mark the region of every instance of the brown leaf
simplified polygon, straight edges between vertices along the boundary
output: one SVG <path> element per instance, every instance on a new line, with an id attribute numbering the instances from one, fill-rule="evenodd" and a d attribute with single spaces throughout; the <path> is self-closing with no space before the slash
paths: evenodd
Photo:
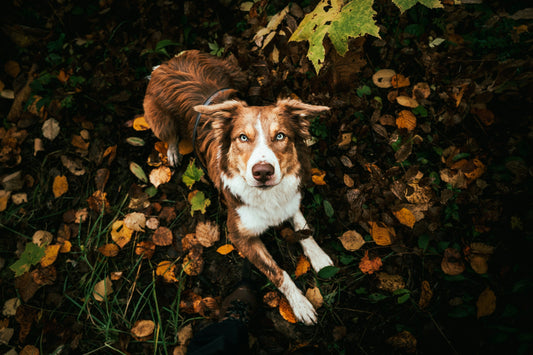
<path id="1" fill-rule="evenodd" d="M 161 261 L 157 266 L 156 270 L 156 274 L 157 276 L 161 276 L 165 282 L 170 283 L 177 282 L 178 280 L 176 276 L 177 271 L 177 267 L 175 263 L 173 263 L 170 261 Z"/>
<path id="2" fill-rule="evenodd" d="M 391 84 L 393 88 L 399 88 L 406 87 L 410 85 L 410 81 L 409 78 L 401 74 L 397 74 L 391 77 Z"/>
<path id="3" fill-rule="evenodd" d="M 416 219 L 413 213 L 408 209 L 404 207 L 397 211 L 393 213 L 400 223 L 412 229 L 415 223 L 416 223 Z"/>
<path id="4" fill-rule="evenodd" d="M 62 175 L 57 175 L 54 179 L 52 188 L 55 199 L 56 198 L 60 197 L 68 191 L 68 184 L 67 177 Z"/>
<path id="5" fill-rule="evenodd" d="M 109 277 L 106 277 L 106 278 L 96 283 L 93 290 L 93 296 L 96 301 L 103 301 L 109 295 L 114 292 L 113 291 L 112 283 Z"/>
<path id="6" fill-rule="evenodd" d="M 281 296 L 279 303 L 279 312 L 281 315 L 287 322 L 292 323 L 297 323 L 296 318 L 292 309 L 287 299 L 283 296 Z"/>
<path id="7" fill-rule="evenodd" d="M 414 130 L 416 128 L 417 120 L 416 122 L 416 117 L 411 111 L 405 110 L 403 110 L 398 113 L 398 116 L 396 120 L 396 124 L 398 128 L 404 128 L 410 131 Z"/>
<path id="8" fill-rule="evenodd" d="M 81 160 L 77 159 L 72 159 L 65 155 L 61 155 L 60 159 L 62 163 L 73 175 L 80 176 L 84 175 L 86 172 L 85 168 L 84 168 Z"/>
<path id="9" fill-rule="evenodd" d="M 21 350 L 19 353 L 19 355 L 39 355 L 40 353 L 38 348 L 32 345 L 25 345 Z"/>
<path id="10" fill-rule="evenodd" d="M 196 227 L 196 239 L 202 246 L 207 247 L 211 247 L 214 243 L 218 241 L 220 237 L 219 225 L 210 221 L 205 222 L 199 222 Z"/>
<path id="11" fill-rule="evenodd" d="M 319 288 L 315 286 L 315 287 L 307 289 L 305 296 L 311 303 L 314 307 L 316 309 L 320 308 L 323 304 L 324 300 Z"/>
<path id="12" fill-rule="evenodd" d="M 299 256 L 295 271 L 295 277 L 298 278 L 298 277 L 307 273 L 311 266 L 311 265 L 308 259 L 303 254 Z"/>
<path id="13" fill-rule="evenodd" d="M 444 252 L 444 256 L 441 262 L 441 267 L 444 273 L 452 276 L 461 274 L 465 270 L 465 266 L 460 252 L 453 248 L 447 248 Z"/>
<path id="14" fill-rule="evenodd" d="M 134 231 L 138 231 L 143 232 L 146 224 L 146 218 L 144 214 L 143 213 L 135 212 L 131 212 L 133 213 L 128 213 L 124 218 L 124 226 Z"/>
<path id="15" fill-rule="evenodd" d="M 181 294 L 180 304 L 179 308 L 185 313 L 190 314 L 198 313 L 199 309 L 199 305 L 202 301 L 202 297 L 198 295 L 191 290 L 186 290 Z"/>
<path id="16" fill-rule="evenodd" d="M 417 341 L 415 337 L 408 331 L 405 330 L 387 339 L 386 342 L 390 345 L 396 349 L 400 350 L 407 353 L 416 353 L 417 345 Z"/>
<path id="17" fill-rule="evenodd" d="M 152 338 L 155 327 L 155 323 L 151 320 L 137 320 L 133 326 L 130 331 L 132 336 L 137 340 L 140 341 L 144 341 L 148 340 Z"/>
<path id="18" fill-rule="evenodd" d="M 367 249 L 364 256 L 361 260 L 359 264 L 359 267 L 362 272 L 366 274 L 371 274 L 377 271 L 382 267 L 382 263 L 381 258 L 377 257 L 370 259 L 368 255 L 368 251 Z"/>
<path id="19" fill-rule="evenodd" d="M 152 184 L 157 188 L 161 185 L 169 182 L 171 178 L 171 170 L 169 167 L 165 166 L 161 166 L 157 168 L 152 170 L 149 175 L 149 179 Z"/>
<path id="20" fill-rule="evenodd" d="M 49 232 L 42 230 L 38 230 L 33 234 L 32 238 L 32 242 L 38 246 L 45 246 L 49 245 L 52 241 L 53 239 L 53 235 Z"/>
<path id="21" fill-rule="evenodd" d="M 263 297 L 263 302 L 272 308 L 275 308 L 279 306 L 280 298 L 281 298 L 280 294 L 276 291 L 268 291 Z"/>
<path id="22" fill-rule="evenodd" d="M 172 232 L 169 228 L 162 226 L 160 226 L 154 233 L 152 236 L 152 240 L 156 246 L 167 246 L 171 245 L 173 240 L 173 236 Z"/>
<path id="23" fill-rule="evenodd" d="M 350 188 L 354 186 L 355 184 L 354 180 L 347 174 L 344 174 L 343 177 L 343 181 L 346 186 Z"/>
<path id="24" fill-rule="evenodd" d="M 423 280 L 421 284 L 421 289 L 420 298 L 418 304 L 421 309 L 426 309 L 429 304 L 433 295 L 433 292 L 429 283 L 427 280 Z"/>
<path id="25" fill-rule="evenodd" d="M 109 212 L 111 207 L 107 199 L 107 193 L 100 190 L 96 190 L 87 200 L 89 206 L 94 212 L 101 213 L 102 213 L 103 210 L 105 214 Z"/>
<path id="26" fill-rule="evenodd" d="M 85 141 L 81 136 L 82 135 L 73 135 L 72 138 L 71 143 L 73 146 L 82 150 L 88 150 L 90 143 Z"/>
<path id="27" fill-rule="evenodd" d="M 415 108 L 419 106 L 419 104 L 417 100 L 413 98 L 406 96 L 400 95 L 396 97 L 396 99 L 397 103 L 402 106 L 411 108 Z"/>
<path id="28" fill-rule="evenodd" d="M 30 300 L 40 287 L 34 280 L 33 275 L 29 272 L 27 272 L 22 275 L 16 278 L 15 279 L 15 288 L 18 292 L 23 302 Z"/>
<path id="29" fill-rule="evenodd" d="M 416 84 L 415 84 L 413 88 L 413 98 L 418 99 L 426 99 L 430 96 L 431 90 L 429 84 L 425 82 L 420 82 Z"/>
<path id="30" fill-rule="evenodd" d="M 365 241 L 361 235 L 357 232 L 353 230 L 350 230 L 343 233 L 343 235 L 338 238 L 342 244 L 345 249 L 349 251 L 354 251 L 358 250 L 364 245 Z"/>
<path id="31" fill-rule="evenodd" d="M 113 243 L 109 243 L 103 245 L 98 248 L 98 251 L 102 254 L 107 257 L 113 257 L 119 254 L 120 248 L 119 246 Z"/>
<path id="32" fill-rule="evenodd" d="M 390 69 L 381 69 L 376 72 L 372 77 L 373 82 L 377 87 L 382 88 L 388 88 L 392 87 L 392 79 L 396 74 L 394 70 Z"/>
<path id="33" fill-rule="evenodd" d="M 493 314 L 496 308 L 496 294 L 488 287 L 480 294 L 476 303 L 477 309 L 477 319 Z"/>
<path id="34" fill-rule="evenodd" d="M 151 259 L 155 251 L 155 245 L 151 240 L 148 240 L 144 241 L 138 242 L 135 248 L 135 254 L 138 255 L 142 255 L 143 259 Z"/>
<path id="35" fill-rule="evenodd" d="M 95 180 L 95 182 L 97 190 L 105 191 L 104 190 L 104 189 L 110 175 L 110 171 L 106 168 L 101 168 L 96 171 Z"/>
<path id="36" fill-rule="evenodd" d="M 401 275 L 392 275 L 385 272 L 378 272 L 376 275 L 378 281 L 377 288 L 388 292 L 392 293 L 397 290 L 402 289 L 406 287 L 405 281 L 403 279 Z"/>
<path id="37" fill-rule="evenodd" d="M 370 233 L 373 239 L 377 245 L 383 246 L 387 246 L 392 244 L 393 239 L 396 235 L 395 231 L 393 227 L 386 226 L 383 222 L 368 222 L 371 228 Z"/>
<path id="38" fill-rule="evenodd" d="M 202 247 L 197 247 L 191 249 L 186 257 L 184 258 L 182 266 L 185 273 L 190 276 L 196 276 L 200 274 L 203 270 L 204 262 L 202 255 Z"/>
<path id="39" fill-rule="evenodd" d="M 11 191 L 0 190 L 0 212 L 2 212 L 6 210 L 7 206 L 7 204 L 11 195 Z"/>
<path id="40" fill-rule="evenodd" d="M 185 155 L 189 154 L 193 152 L 193 148 L 192 141 L 187 139 L 183 139 L 179 141 L 178 146 L 178 150 L 179 154 L 184 155 Z"/>

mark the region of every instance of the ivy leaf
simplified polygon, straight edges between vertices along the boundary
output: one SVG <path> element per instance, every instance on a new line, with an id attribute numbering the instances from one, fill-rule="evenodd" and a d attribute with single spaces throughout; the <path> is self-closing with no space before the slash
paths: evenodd
<path id="1" fill-rule="evenodd" d="M 45 254 L 45 246 L 40 247 L 33 243 L 26 243 L 24 252 L 21 254 L 20 259 L 10 266 L 10 269 L 15 272 L 15 277 L 21 276 L 21 275 L 30 270 L 30 267 L 37 264 Z"/>
<path id="2" fill-rule="evenodd" d="M 443 6 L 440 1 L 441 0 L 392 0 L 394 4 L 398 6 L 401 12 L 402 13 L 419 3 L 429 8 L 443 8 Z"/>
<path id="3" fill-rule="evenodd" d="M 204 174 L 204 171 L 201 169 L 196 167 L 196 166 L 193 159 L 189 164 L 185 172 L 183 173 L 182 180 L 187 186 L 190 190 L 191 189 L 195 182 L 200 181 Z"/>
<path id="4" fill-rule="evenodd" d="M 348 40 L 350 36 L 354 38 L 369 34 L 379 38 L 379 29 L 373 17 L 376 13 L 372 8 L 373 0 L 364 0 L 352 1 L 346 4 L 341 0 L 322 0 L 311 13 L 307 14 L 298 27 L 292 35 L 290 41 L 309 41 L 308 57 L 313 64 L 317 73 L 319 72 L 323 64 L 325 56 L 325 50 L 323 46 L 324 38 L 327 34 L 337 51 L 342 57 L 348 50 Z"/>

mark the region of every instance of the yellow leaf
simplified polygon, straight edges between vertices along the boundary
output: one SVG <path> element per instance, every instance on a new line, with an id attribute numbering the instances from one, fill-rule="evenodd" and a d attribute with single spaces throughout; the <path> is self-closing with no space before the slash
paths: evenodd
<path id="1" fill-rule="evenodd" d="M 126 226 L 123 221 L 115 221 L 112 225 L 111 236 L 112 240 L 121 248 L 123 248 L 131 239 L 132 235 L 134 231 Z"/>
<path id="2" fill-rule="evenodd" d="M 326 185 L 326 183 L 324 180 L 326 173 L 326 172 L 316 168 L 312 168 L 311 171 L 312 176 L 312 180 L 315 185 Z"/>
<path id="3" fill-rule="evenodd" d="M 372 237 L 376 244 L 382 246 L 386 246 L 392 244 L 392 240 L 395 235 L 395 230 L 391 227 L 385 226 L 381 223 L 373 222 L 369 222 L 371 229 L 370 233 Z"/>
<path id="4" fill-rule="evenodd" d="M 365 242 L 363 238 L 358 232 L 352 230 L 348 230 L 350 231 L 345 232 L 342 236 L 338 238 L 341 242 L 344 248 L 349 251 L 354 251 L 360 249 Z"/>
<path id="5" fill-rule="evenodd" d="M 102 254 L 107 257 L 113 257 L 119 254 L 120 249 L 117 245 L 112 243 L 108 243 L 108 244 L 103 245 L 98 248 L 98 251 Z"/>
<path id="6" fill-rule="evenodd" d="M 142 131 L 150 129 L 150 127 L 146 120 L 144 116 L 139 116 L 135 118 L 133 122 L 133 126 L 134 130 L 138 131 Z"/>
<path id="7" fill-rule="evenodd" d="M 57 258 L 61 245 L 59 244 L 55 244 L 53 245 L 48 245 L 45 250 L 45 255 L 41 258 L 40 263 L 42 267 L 46 267 L 52 265 L 55 261 Z"/>
<path id="8" fill-rule="evenodd" d="M 61 196 L 68 191 L 68 184 L 67 177 L 62 175 L 59 175 L 54 178 L 52 189 L 53 189 L 53 193 L 55 198 L 57 198 Z"/>
<path id="9" fill-rule="evenodd" d="M 308 259 L 302 253 L 299 258 L 297 264 L 295 272 L 295 276 L 296 278 L 304 274 L 309 270 L 311 265 Z"/>
<path id="10" fill-rule="evenodd" d="M 234 246 L 230 244 L 226 244 L 222 246 L 220 246 L 217 250 L 217 252 L 222 255 L 225 255 L 229 253 L 234 250 Z"/>
<path id="11" fill-rule="evenodd" d="M 411 111 L 405 110 L 403 110 L 398 113 L 398 116 L 396 120 L 396 124 L 398 128 L 404 128 L 410 131 L 414 130 L 416 128 L 417 120 L 416 122 L 416 117 Z"/>
<path id="12" fill-rule="evenodd" d="M 408 209 L 404 207 L 404 208 L 401 209 L 393 213 L 400 223 L 412 229 L 416 221 L 416 219 L 413 213 Z"/>
<path id="13" fill-rule="evenodd" d="M 163 277 L 163 280 L 168 283 L 177 282 L 178 280 L 176 276 L 177 267 L 176 264 L 175 264 L 170 261 L 161 261 L 157 266 L 156 271 L 156 275 L 159 276 Z"/>
<path id="14" fill-rule="evenodd" d="M 134 338 L 140 341 L 144 341 L 149 339 L 153 335 L 155 327 L 155 323 L 151 320 L 140 320 L 136 322 L 135 323 L 134 325 L 131 329 L 131 333 Z"/>
<path id="15" fill-rule="evenodd" d="M 487 287 L 479 296 L 476 304 L 477 308 L 477 318 L 492 315 L 496 308 L 496 295 L 491 289 Z"/>
<path id="16" fill-rule="evenodd" d="M 72 245 L 70 241 L 68 240 L 61 240 L 61 247 L 59 251 L 61 253 L 67 253 L 71 251 Z M 58 241 L 60 241 L 60 238 L 58 238 Z"/>

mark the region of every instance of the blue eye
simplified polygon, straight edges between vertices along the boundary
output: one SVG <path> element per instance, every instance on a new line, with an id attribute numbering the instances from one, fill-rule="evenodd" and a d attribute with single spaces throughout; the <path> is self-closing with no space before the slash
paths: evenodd
<path id="1" fill-rule="evenodd" d="M 248 141 L 248 137 L 244 134 L 241 134 L 239 137 L 239 139 L 243 142 L 244 142 Z"/>
<path id="2" fill-rule="evenodd" d="M 280 141 L 284 139 L 286 137 L 284 133 L 278 133 L 276 137 L 276 140 Z"/>

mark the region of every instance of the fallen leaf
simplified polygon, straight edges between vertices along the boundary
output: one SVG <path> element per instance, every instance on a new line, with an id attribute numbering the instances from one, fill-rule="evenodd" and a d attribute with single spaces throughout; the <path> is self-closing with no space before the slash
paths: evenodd
<path id="1" fill-rule="evenodd" d="M 125 214 L 124 221 L 124 225 L 131 230 L 143 232 L 146 225 L 146 218 L 144 214 L 142 213 L 137 212 L 133 212 L 126 215 Z"/>
<path id="2" fill-rule="evenodd" d="M 58 121 L 53 118 L 49 118 L 43 123 L 42 127 L 42 131 L 43 137 L 44 137 L 52 141 L 53 140 L 57 137 L 60 131 L 60 126 Z"/>
<path id="3" fill-rule="evenodd" d="M 21 305 L 21 301 L 16 297 L 6 300 L 3 306 L 2 315 L 7 316 L 5 317 L 14 316 L 16 313 L 16 309 Z"/>
<path id="4" fill-rule="evenodd" d="M 314 307 L 316 309 L 320 308 L 323 304 L 324 300 L 319 288 L 315 286 L 315 287 L 307 289 L 305 296 L 311 303 Z"/>
<path id="5" fill-rule="evenodd" d="M 413 98 L 406 96 L 400 95 L 396 97 L 396 100 L 399 105 L 406 107 L 415 108 L 419 106 L 419 104 L 417 100 Z"/>
<path id="6" fill-rule="evenodd" d="M 112 164 L 111 163 L 115 158 L 116 157 L 117 145 L 107 147 L 103 154 L 102 158 L 104 158 L 108 157 L 108 165 Z"/>
<path id="7" fill-rule="evenodd" d="M 88 150 L 90 143 L 91 142 L 87 142 L 80 136 L 82 135 L 74 135 L 72 136 L 71 145 L 82 150 Z"/>
<path id="8" fill-rule="evenodd" d="M 60 243 L 61 247 L 59 251 L 61 253 L 66 253 L 70 252 L 72 247 L 72 243 L 68 240 L 59 240 L 62 238 L 58 238 L 58 242 Z"/>
<path id="9" fill-rule="evenodd" d="M 343 181 L 346 186 L 350 188 L 354 186 L 355 182 L 354 181 L 348 174 L 344 174 L 343 177 Z"/>
<path id="10" fill-rule="evenodd" d="M 197 240 L 202 246 L 207 247 L 211 247 L 214 243 L 218 241 L 220 237 L 219 225 L 210 221 L 205 222 L 199 222 L 196 227 L 195 235 Z"/>
<path id="11" fill-rule="evenodd" d="M 41 286 L 36 284 L 32 275 L 29 271 L 15 278 L 15 289 L 17 290 L 20 297 L 23 303 L 28 302 L 35 294 Z M 21 307 L 19 305 L 18 309 Z"/>
<path id="12" fill-rule="evenodd" d="M 417 124 L 415 115 L 410 111 L 406 110 L 403 110 L 398 113 L 398 116 L 396 120 L 396 124 L 398 128 L 404 128 L 410 131 L 414 130 L 416 128 L 416 124 Z"/>
<path id="13" fill-rule="evenodd" d="M 138 137 L 128 137 L 127 139 L 126 137 L 126 142 L 132 146 L 141 147 L 145 145 L 145 141 L 142 138 Z"/>
<path id="14" fill-rule="evenodd" d="M 53 190 L 54 197 L 57 198 L 61 196 L 67 192 L 69 187 L 68 184 L 67 177 L 62 175 L 57 175 L 54 179 L 52 188 Z"/>
<path id="15" fill-rule="evenodd" d="M 408 209 L 404 207 L 397 211 L 393 213 L 400 223 L 412 229 L 415 223 L 416 223 L 416 219 L 413 213 Z"/>
<path id="16" fill-rule="evenodd" d="M 97 301 L 102 301 L 108 297 L 113 291 L 112 283 L 109 277 L 106 277 L 106 278 L 96 283 L 93 290 L 93 298 Z"/>
<path id="17" fill-rule="evenodd" d="M 401 275 L 392 275 L 385 272 L 377 272 L 376 275 L 378 282 L 377 287 L 378 289 L 392 293 L 397 290 L 402 289 L 406 287 L 405 281 L 403 279 Z"/>
<path id="18" fill-rule="evenodd" d="M 298 277 L 307 273 L 311 266 L 310 262 L 309 261 L 306 257 L 306 256 L 302 254 L 302 255 L 299 256 L 295 271 L 295 277 L 298 278 Z"/>
<path id="19" fill-rule="evenodd" d="M 4 65 L 4 67 L 5 73 L 9 75 L 10 77 L 15 78 L 19 75 L 21 70 L 20 66 L 18 62 L 12 60 L 8 60 Z"/>
<path id="20" fill-rule="evenodd" d="M 7 207 L 7 204 L 11 195 L 11 191 L 1 190 L 0 191 L 0 212 L 5 211 Z"/>
<path id="21" fill-rule="evenodd" d="M 173 240 L 173 236 L 172 232 L 169 228 L 162 226 L 160 226 L 154 233 L 152 236 L 152 240 L 156 246 L 167 246 L 171 245 Z"/>
<path id="22" fill-rule="evenodd" d="M 230 252 L 234 250 L 234 246 L 231 244 L 226 244 L 221 246 L 217 249 L 217 253 L 221 254 L 222 255 L 226 255 L 230 253 Z"/>
<path id="23" fill-rule="evenodd" d="M 413 88 L 413 98 L 416 99 L 426 99 L 430 96 L 431 90 L 429 84 L 425 82 L 420 82 L 416 84 L 415 84 Z"/>
<path id="24" fill-rule="evenodd" d="M 383 246 L 387 246 L 391 244 L 393 239 L 396 235 L 394 228 L 385 225 L 381 222 L 368 222 L 371 228 L 370 231 L 372 238 L 376 243 L 378 245 Z"/>
<path id="25" fill-rule="evenodd" d="M 114 242 L 121 248 L 123 248 L 130 241 L 133 234 L 134 230 L 126 226 L 124 221 L 121 220 L 113 222 L 111 230 L 111 237 Z"/>
<path id="26" fill-rule="evenodd" d="M 165 282 L 170 283 L 177 282 L 178 280 L 176 276 L 177 268 L 176 264 L 170 261 L 161 261 L 157 266 L 156 270 L 156 274 L 157 276 L 161 276 Z"/>
<path id="27" fill-rule="evenodd" d="M 27 203 L 28 201 L 27 193 L 15 193 L 17 194 L 13 194 L 11 197 L 12 200 L 15 205 L 19 205 L 23 203 Z"/>
<path id="28" fill-rule="evenodd" d="M 75 213 L 75 218 L 74 222 L 78 224 L 81 223 L 85 222 L 88 216 L 88 212 L 87 208 L 82 208 L 84 209 L 77 210 Z"/>
<path id="29" fill-rule="evenodd" d="M 197 167 L 196 168 L 195 161 L 191 160 L 185 171 L 182 176 L 182 180 L 186 185 L 189 189 L 191 189 L 195 182 L 199 182 L 204 175 L 204 170 Z"/>
<path id="30" fill-rule="evenodd" d="M 391 84 L 393 88 L 399 88 L 406 87 L 410 85 L 410 81 L 409 78 L 401 74 L 397 74 L 391 77 Z"/>
<path id="31" fill-rule="evenodd" d="M 206 212 L 206 209 L 211 203 L 210 199 L 206 197 L 203 191 L 193 190 L 195 191 L 191 191 L 188 195 L 188 201 L 190 202 L 191 206 L 191 216 L 193 216 L 195 211 L 199 211 L 203 214 L 207 213 Z"/>
<path id="32" fill-rule="evenodd" d="M 14 328 L 3 327 L 1 328 L 0 329 L 0 344 L 8 344 L 13 336 L 14 334 Z M 15 355 L 19 354 L 17 352 L 13 350 L 13 351 L 6 352 L 5 355 Z"/>
<path id="33" fill-rule="evenodd" d="M 146 120 L 144 116 L 139 116 L 135 118 L 133 122 L 133 129 L 137 131 L 142 131 L 149 130 L 150 128 L 150 127 Z"/>
<path id="34" fill-rule="evenodd" d="M 389 69 L 380 69 L 382 70 L 378 70 L 372 77 L 373 84 L 380 88 L 388 88 L 392 87 L 392 79 L 396 74 L 395 70 Z"/>
<path id="35" fill-rule="evenodd" d="M 400 350 L 407 353 L 416 353 L 417 347 L 417 341 L 415 337 L 408 331 L 405 330 L 387 339 L 386 342 L 390 345 L 396 349 Z"/>
<path id="36" fill-rule="evenodd" d="M 33 234 L 32 238 L 32 242 L 38 246 L 40 247 L 49 245 L 52 241 L 53 239 L 53 235 L 49 232 L 42 230 L 38 230 Z"/>
<path id="37" fill-rule="evenodd" d="M 122 271 L 115 271 L 117 272 L 112 272 L 110 273 L 110 277 L 112 281 L 116 281 L 120 279 L 122 277 L 123 273 Z"/>
<path id="38" fill-rule="evenodd" d="M 293 311 L 287 299 L 283 296 L 280 298 L 279 305 L 279 312 L 284 319 L 288 322 L 293 324 L 297 322 Z"/>
<path id="39" fill-rule="evenodd" d="M 465 270 L 465 266 L 460 252 L 453 248 L 447 248 L 444 252 L 444 256 L 441 262 L 441 268 L 445 274 L 454 276 L 461 274 Z"/>
<path id="40" fill-rule="evenodd" d="M 178 146 L 178 150 L 179 154 L 184 155 L 185 155 L 189 154 L 193 152 L 193 148 L 192 141 L 187 139 L 183 139 L 179 141 Z"/>
<path id="41" fill-rule="evenodd" d="M 101 254 L 107 257 L 113 257 L 119 254 L 120 248 L 119 246 L 113 243 L 107 243 L 109 244 L 105 244 L 99 247 L 98 250 Z"/>
<path id="42" fill-rule="evenodd" d="M 46 246 L 45 250 L 45 254 L 40 261 L 40 263 L 42 267 L 46 267 L 51 265 L 56 261 L 61 245 L 59 244 L 53 244 L 55 245 L 50 245 Z"/>
<path id="43" fill-rule="evenodd" d="M 190 323 L 180 329 L 177 334 L 178 342 L 179 345 L 174 348 L 173 351 L 172 355 L 185 355 L 187 352 L 187 347 L 189 343 L 193 336 L 193 331 L 192 324 Z"/>
<path id="44" fill-rule="evenodd" d="M 68 157 L 65 155 L 61 155 L 60 159 L 61 159 L 62 164 L 74 175 L 79 176 L 85 175 L 86 171 L 82 164 L 81 160 L 77 159 L 72 159 Z"/>
<path id="45" fill-rule="evenodd" d="M 156 245 L 150 240 L 145 240 L 147 241 L 142 241 L 136 244 L 135 250 L 135 254 L 137 255 L 141 255 L 143 259 L 151 259 L 155 251 Z"/>
<path id="46" fill-rule="evenodd" d="M 278 291 L 268 291 L 263 297 L 263 302 L 267 305 L 272 308 L 278 308 L 281 297 Z"/>
<path id="47" fill-rule="evenodd" d="M 357 232 L 353 230 L 350 230 L 345 232 L 342 236 L 338 237 L 344 248 L 349 251 L 355 251 L 359 249 L 364 245 L 365 241 L 361 235 Z"/>
<path id="48" fill-rule="evenodd" d="M 36 284 L 40 286 L 47 285 L 52 285 L 55 281 L 57 277 L 57 272 L 55 267 L 53 266 L 47 266 L 49 267 L 44 267 L 38 268 L 32 271 L 31 274 L 33 280 Z"/>
<path id="49" fill-rule="evenodd" d="M 195 247 L 190 250 L 188 254 L 184 259 L 182 265 L 183 270 L 187 275 L 192 276 L 196 276 L 200 274 L 203 270 L 204 262 L 202 255 L 202 247 Z"/>
<path id="50" fill-rule="evenodd" d="M 382 262 L 381 258 L 377 257 L 370 259 L 368 255 L 368 250 L 367 250 L 364 255 L 359 264 L 359 267 L 362 272 L 366 274 L 371 274 L 379 270 L 382 266 Z"/>
<path id="51" fill-rule="evenodd" d="M 148 229 L 155 230 L 159 227 L 160 223 L 158 218 L 154 217 L 149 217 L 151 218 L 147 219 L 145 224 Z"/>
<path id="52" fill-rule="evenodd" d="M 129 168 L 130 170 L 137 178 L 145 183 L 149 182 L 148 181 L 148 179 L 145 173 L 141 167 L 136 163 L 134 162 L 130 162 Z"/>
<path id="53" fill-rule="evenodd" d="M 38 348 L 32 345 L 28 345 L 30 344 L 26 345 L 21 349 L 21 350 L 18 355 L 39 355 L 40 353 Z"/>
<path id="54" fill-rule="evenodd" d="M 421 309 L 426 309 L 429 304 L 432 298 L 433 294 L 433 292 L 429 283 L 427 280 L 423 280 L 421 284 L 421 289 L 420 298 L 418 304 Z"/>
<path id="55" fill-rule="evenodd" d="M 101 168 L 96 171 L 96 174 L 94 179 L 97 190 L 104 191 L 106 185 L 110 175 L 110 173 L 109 169 L 105 168 Z"/>
<path id="56" fill-rule="evenodd" d="M 155 169 L 154 169 L 150 172 L 149 179 L 152 184 L 157 188 L 162 184 L 168 183 L 170 181 L 171 177 L 171 170 L 169 167 L 165 166 L 161 166 Z"/>
<path id="57" fill-rule="evenodd" d="M 477 319 L 493 314 L 496 308 L 496 294 L 488 287 L 480 294 L 476 303 L 477 309 Z"/>
<path id="58" fill-rule="evenodd" d="M 326 174 L 326 172 L 316 168 L 312 168 L 311 171 L 312 176 L 312 180 L 315 185 L 326 185 L 326 183 L 324 179 Z"/>
<path id="59" fill-rule="evenodd" d="M 107 200 L 107 193 L 100 190 L 96 190 L 87 200 L 90 209 L 98 213 L 103 213 L 101 212 L 107 213 L 109 212 L 111 207 L 108 201 Z"/>

